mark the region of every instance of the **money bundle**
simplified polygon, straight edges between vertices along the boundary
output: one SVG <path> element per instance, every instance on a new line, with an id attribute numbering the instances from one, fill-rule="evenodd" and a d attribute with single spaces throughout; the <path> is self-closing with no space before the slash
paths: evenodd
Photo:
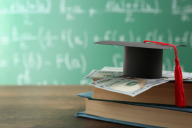
<path id="1" fill-rule="evenodd" d="M 97 79 L 99 79 L 111 77 L 118 77 L 123 76 L 123 72 L 119 72 L 109 71 L 93 70 L 88 74 L 88 75 L 83 78 Z"/>
<path id="2" fill-rule="evenodd" d="M 162 78 L 160 79 L 169 80 L 175 80 L 174 73 L 174 71 L 162 71 Z M 105 67 L 100 70 L 102 71 L 114 71 L 115 73 L 115 71 L 119 72 L 123 72 L 123 68 L 117 67 Z M 192 81 L 192 73 L 188 72 L 182 72 L 184 82 L 185 81 Z"/>
<path id="3" fill-rule="evenodd" d="M 119 93 L 131 96 L 133 97 L 143 92 L 144 92 L 153 87 L 167 82 L 169 81 L 173 81 L 175 80 L 174 73 L 173 71 L 162 71 L 162 78 L 158 79 L 152 79 L 136 78 L 124 77 L 123 74 L 123 68 L 117 67 L 105 67 L 100 70 L 93 70 L 86 76 L 83 78 L 95 79 L 99 79 L 99 80 L 89 83 L 89 85 L 95 86 L 95 87 L 110 91 Z M 192 73 L 184 72 L 182 72 L 183 76 L 183 79 L 187 81 L 192 81 Z"/>
<path id="4" fill-rule="evenodd" d="M 149 89 L 154 86 L 156 86 L 160 84 L 168 82 L 169 81 L 158 79 L 138 79 L 122 78 L 103 78 L 103 79 L 96 81 L 93 82 L 88 85 L 92 85 L 98 88 L 100 88 L 106 90 L 123 94 L 128 95 L 133 97 Z"/>

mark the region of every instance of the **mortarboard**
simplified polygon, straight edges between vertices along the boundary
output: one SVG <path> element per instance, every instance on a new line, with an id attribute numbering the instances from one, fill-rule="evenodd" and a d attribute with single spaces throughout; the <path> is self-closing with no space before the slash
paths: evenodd
<path id="1" fill-rule="evenodd" d="M 124 46 L 124 50 L 123 71 L 123 75 L 129 77 L 145 78 L 152 79 L 162 78 L 162 71 L 163 51 L 165 49 L 169 49 L 174 48 L 175 52 L 175 66 L 176 64 L 175 71 L 175 104 L 180 107 L 184 107 L 186 106 L 183 85 L 183 81 L 181 69 L 179 63 L 178 55 L 177 51 L 176 46 L 186 46 L 184 45 L 175 45 L 161 42 L 145 40 L 143 43 L 133 42 L 113 41 L 103 41 L 95 42 L 95 44 L 114 45 L 120 46 Z M 150 43 L 145 43 L 147 42 L 152 42 Z"/>

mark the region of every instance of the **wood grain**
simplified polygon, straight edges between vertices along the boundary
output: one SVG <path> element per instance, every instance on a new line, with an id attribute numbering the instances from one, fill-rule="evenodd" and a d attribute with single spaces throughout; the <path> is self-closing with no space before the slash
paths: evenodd
<path id="1" fill-rule="evenodd" d="M 84 98 L 77 97 L 77 94 L 85 92 L 92 91 L 92 86 L 77 86 L 1 86 L 0 89 L 0 128 L 109 128 L 107 127 L 114 128 L 120 127 L 123 128 L 136 128 L 134 127 L 100 121 L 83 118 L 75 117 L 75 113 L 85 110 L 85 103 Z"/>

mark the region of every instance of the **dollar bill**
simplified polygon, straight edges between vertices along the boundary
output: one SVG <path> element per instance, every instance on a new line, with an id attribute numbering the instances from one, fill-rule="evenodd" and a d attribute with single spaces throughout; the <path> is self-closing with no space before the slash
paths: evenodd
<path id="1" fill-rule="evenodd" d="M 170 81 L 175 80 L 174 71 L 162 71 L 162 78 L 160 79 L 167 80 L 172 80 Z M 114 71 L 123 72 L 123 68 L 117 67 L 105 67 L 100 70 L 105 71 Z M 188 72 L 182 72 L 184 82 L 185 81 L 192 81 L 192 73 Z"/>
<path id="2" fill-rule="evenodd" d="M 119 77 L 123 76 L 123 73 L 121 72 L 107 71 L 96 70 L 92 70 L 88 75 L 83 78 L 97 79 L 107 78 L 112 77 L 112 78 L 115 77 Z"/>
<path id="3" fill-rule="evenodd" d="M 105 67 L 100 70 L 105 71 L 112 71 L 123 72 L 123 68 L 119 67 Z"/>
<path id="4" fill-rule="evenodd" d="M 163 78 L 161 79 L 168 80 L 175 80 L 174 71 L 162 71 L 162 76 Z M 182 72 L 183 80 L 187 80 L 192 79 L 192 73 L 186 72 Z"/>
<path id="5" fill-rule="evenodd" d="M 167 80 L 157 79 L 139 79 L 121 78 L 103 78 L 103 79 L 96 81 L 90 83 L 89 85 L 95 86 L 95 87 L 110 91 L 119 93 L 128 95 L 133 97 L 151 88 L 152 87 L 168 82 Z"/>

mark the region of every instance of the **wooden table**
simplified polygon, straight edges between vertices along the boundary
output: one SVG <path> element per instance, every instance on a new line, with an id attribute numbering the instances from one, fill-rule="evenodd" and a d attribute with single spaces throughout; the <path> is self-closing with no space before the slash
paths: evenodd
<path id="1" fill-rule="evenodd" d="M 123 128 L 127 127 L 132 128 L 137 128 L 135 127 L 128 126 L 117 124 L 94 120 L 85 118 L 75 117 L 75 113 L 85 110 L 85 104 L 84 99 L 77 96 L 77 94 L 85 92 L 92 91 L 92 86 L 1 86 L 0 89 L 0 128 L 116 128 L 118 127 Z"/>

